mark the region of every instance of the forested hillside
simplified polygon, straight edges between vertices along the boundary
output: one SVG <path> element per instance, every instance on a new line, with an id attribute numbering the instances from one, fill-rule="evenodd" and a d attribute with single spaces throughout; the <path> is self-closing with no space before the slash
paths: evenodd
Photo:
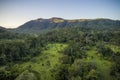
<path id="1" fill-rule="evenodd" d="M 45 19 L 41 18 L 29 21 L 18 27 L 19 28 L 12 29 L 9 31 L 20 33 L 41 33 L 57 29 L 66 28 L 82 27 L 90 28 L 93 29 L 102 30 L 106 29 L 109 30 L 107 29 L 112 30 L 118 30 L 120 27 L 120 21 L 118 20 L 114 20 L 101 18 L 95 19 L 74 19 L 72 20 L 60 18 L 54 17 L 53 18 Z"/>
<path id="2" fill-rule="evenodd" d="M 115 27 L 113 25 L 110 29 L 107 25 L 107 27 L 102 26 L 101 28 L 97 28 L 98 26 L 95 28 L 91 27 L 92 25 L 88 27 L 86 27 L 88 24 L 84 27 L 66 27 L 58 29 L 52 30 L 48 32 L 41 34 L 34 34 L 36 35 L 26 34 L 14 33 L 10 32 L 7 30 L 0 30 L 0 80 L 120 80 L 120 28 L 119 23 L 116 22 L 114 23 L 119 26 Z M 91 22 L 89 24 L 89 20 L 88 20 L 89 26 Z M 102 25 L 102 21 L 101 23 L 100 27 Z M 61 21 L 62 23 L 62 19 L 60 19 Z"/>

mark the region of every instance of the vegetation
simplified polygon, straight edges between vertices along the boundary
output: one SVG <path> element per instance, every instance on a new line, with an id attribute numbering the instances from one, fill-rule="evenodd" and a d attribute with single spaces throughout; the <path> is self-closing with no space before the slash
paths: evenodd
<path id="1" fill-rule="evenodd" d="M 42 18 L 34 20 L 29 21 L 19 27 L 15 29 L 10 30 L 8 31 L 23 33 L 43 33 L 47 31 L 55 30 L 56 29 L 67 28 L 80 27 L 93 29 L 100 30 L 110 30 L 110 31 L 114 30 L 119 31 L 120 21 L 118 20 L 113 20 L 101 18 L 102 19 L 82 19 L 68 20 L 60 18 L 54 17 L 53 18 L 47 19 L 42 19 Z"/>
<path id="2" fill-rule="evenodd" d="M 28 34 L 24 34 L 14 33 L 4 30 L 0 30 L 0 80 L 120 80 L 120 31 L 115 29 L 110 30 L 108 29 L 102 30 L 102 27 L 101 29 L 85 27 L 74 27 L 72 28 L 66 28 L 58 29 L 42 34 L 34 34 L 36 35 Z"/>

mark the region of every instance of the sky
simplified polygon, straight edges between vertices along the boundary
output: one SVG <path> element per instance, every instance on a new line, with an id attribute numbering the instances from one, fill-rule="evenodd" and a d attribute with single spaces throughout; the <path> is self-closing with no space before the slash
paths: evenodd
<path id="1" fill-rule="evenodd" d="M 103 18 L 107 18 L 116 20 L 120 20 L 120 0 L 0 0 L 0 26 L 2 26 L 8 28 L 15 28 L 25 23 L 25 22 L 39 18 L 45 18 L 58 17 L 66 19 L 88 19 Z"/>

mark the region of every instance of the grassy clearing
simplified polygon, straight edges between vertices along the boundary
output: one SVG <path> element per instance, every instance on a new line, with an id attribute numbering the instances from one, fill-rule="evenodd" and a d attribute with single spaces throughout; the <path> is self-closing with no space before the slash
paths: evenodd
<path id="1" fill-rule="evenodd" d="M 109 80 L 107 79 L 112 80 L 111 76 L 110 75 L 110 68 L 112 64 L 110 61 L 104 59 L 98 54 L 97 53 L 96 48 L 92 48 L 91 50 L 87 51 L 88 56 L 86 60 L 85 58 L 86 61 L 91 61 L 96 62 L 98 70 L 99 70 L 102 75 L 104 80 Z"/>
<path id="2" fill-rule="evenodd" d="M 31 59 L 29 62 L 25 62 L 19 65 L 20 67 L 24 68 L 29 66 L 29 68 L 33 71 L 35 71 L 39 73 L 40 75 L 41 80 L 55 80 L 53 76 L 54 71 L 53 73 L 51 73 L 51 69 L 52 69 L 56 66 L 60 66 L 61 64 L 59 60 L 59 58 L 63 55 L 59 53 L 61 52 L 60 51 L 64 50 L 65 46 L 66 47 L 68 46 L 66 44 L 62 44 L 56 43 L 54 44 L 48 44 L 45 49 L 42 53 L 42 54 L 39 55 Z"/>
<path id="3" fill-rule="evenodd" d="M 111 44 L 105 46 L 112 48 L 111 49 L 115 52 L 120 52 L 120 47 L 115 45 L 109 45 Z"/>

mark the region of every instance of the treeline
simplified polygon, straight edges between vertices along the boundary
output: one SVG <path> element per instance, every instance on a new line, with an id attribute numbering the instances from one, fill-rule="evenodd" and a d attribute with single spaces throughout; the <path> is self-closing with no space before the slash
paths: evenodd
<path id="1" fill-rule="evenodd" d="M 14 41 L 5 41 L 7 42 L 1 41 L 0 44 L 0 65 L 5 65 L 5 64 L 14 62 L 23 61 L 29 60 L 31 57 L 36 55 L 40 53 L 41 51 L 40 45 L 39 47 L 36 46 L 35 48 L 35 44 L 31 42 L 27 42 L 23 40 L 17 40 L 19 41 L 16 40 Z"/>
<path id="2" fill-rule="evenodd" d="M 22 61 L 27 61 L 33 57 L 41 53 L 42 47 L 43 47 L 45 43 L 43 39 L 40 39 L 43 41 L 39 41 L 39 38 L 36 38 L 36 36 L 29 34 L 24 34 L 14 33 L 10 32 L 5 29 L 0 29 L 0 65 L 5 65 L 13 63 L 24 62 Z"/>

